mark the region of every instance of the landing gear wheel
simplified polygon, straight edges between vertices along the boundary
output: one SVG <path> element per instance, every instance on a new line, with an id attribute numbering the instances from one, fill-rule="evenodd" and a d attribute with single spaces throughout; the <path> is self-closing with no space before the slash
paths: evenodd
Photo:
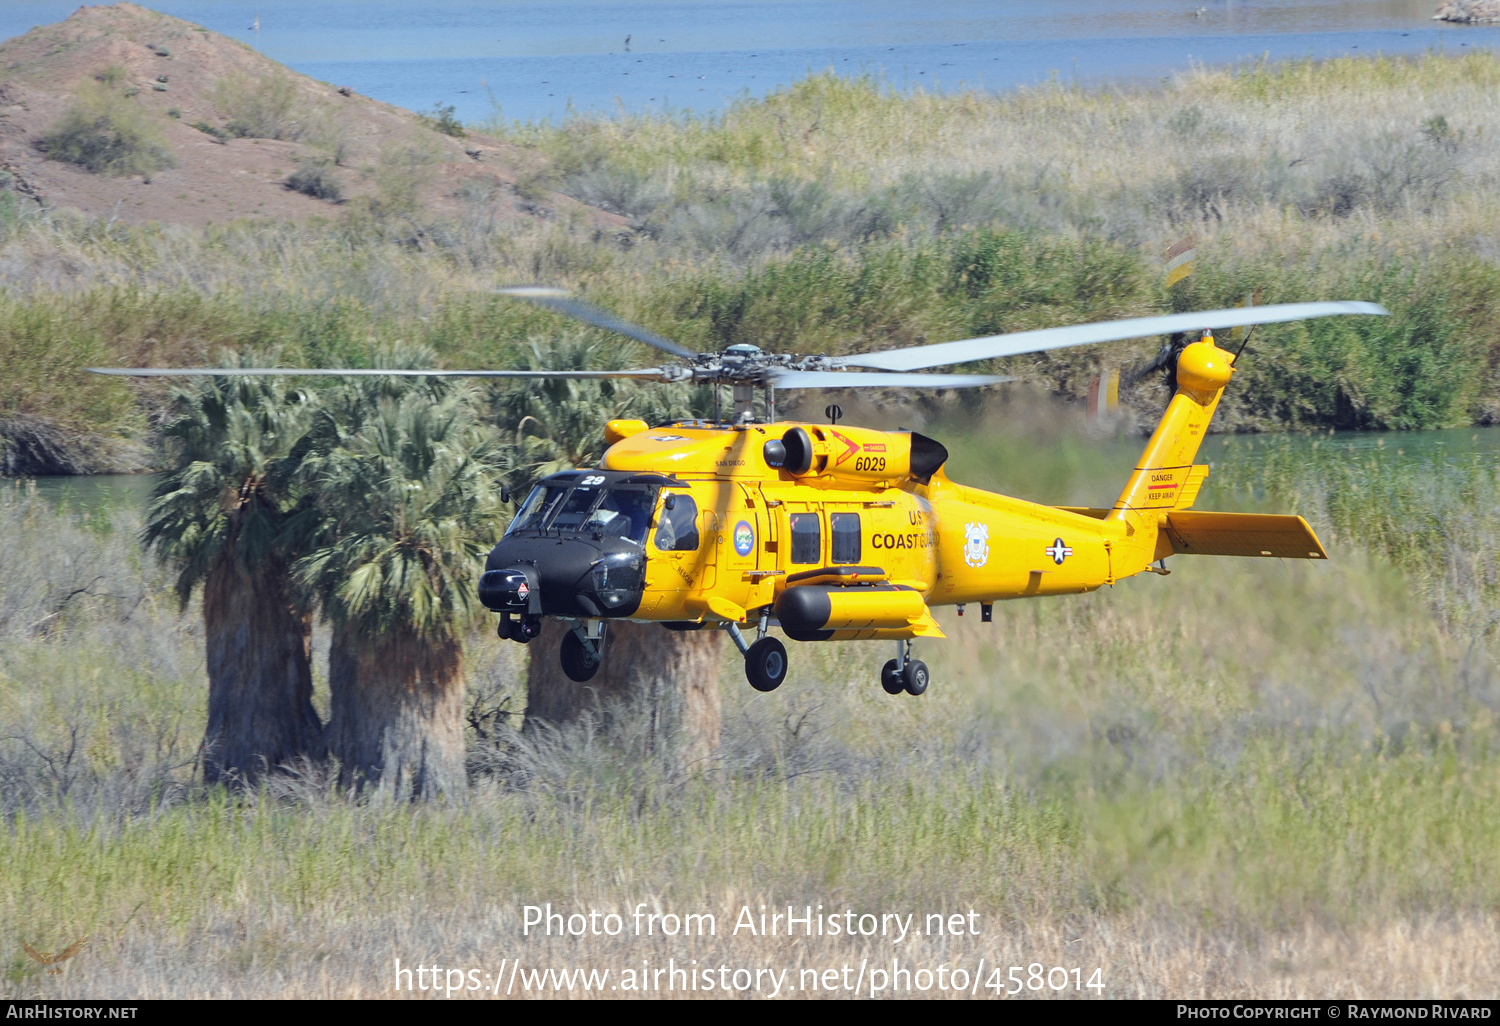
<path id="1" fill-rule="evenodd" d="M 929 672 L 926 664 L 918 660 L 910 660 L 902 672 L 903 688 L 911 695 L 916 696 L 920 695 L 926 691 L 929 683 Z"/>
<path id="2" fill-rule="evenodd" d="M 756 690 L 763 692 L 773 691 L 784 681 L 789 666 L 786 648 L 777 638 L 765 637 L 753 643 L 745 654 L 746 675 L 749 682 Z"/>
<path id="3" fill-rule="evenodd" d="M 905 691 L 905 684 L 901 672 L 897 669 L 897 660 L 893 659 L 887 662 L 882 669 L 880 677 L 881 686 L 886 693 L 892 695 L 897 695 Z"/>
<path id="4" fill-rule="evenodd" d="M 601 660 L 578 637 L 571 629 L 564 635 L 559 652 L 560 660 L 564 673 L 575 682 L 586 682 L 595 676 L 601 664 Z"/>

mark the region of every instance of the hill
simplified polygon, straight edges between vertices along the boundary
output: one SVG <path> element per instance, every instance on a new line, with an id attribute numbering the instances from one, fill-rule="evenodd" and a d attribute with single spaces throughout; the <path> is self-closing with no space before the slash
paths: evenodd
<path id="1" fill-rule="evenodd" d="M 62 23 L 39 27 L 0 46 L 0 163 L 11 189 L 32 202 L 135 223 L 156 222 L 201 226 L 250 216 L 296 221 L 337 215 L 339 203 L 353 201 L 417 204 L 435 218 L 457 209 L 464 189 L 495 192 L 500 219 L 526 220 L 574 209 L 608 224 L 619 219 L 553 193 L 520 194 L 515 183 L 527 171 L 525 151 L 501 141 L 464 132 L 453 120 L 418 114 L 300 75 L 240 43 L 193 24 L 125 2 L 109 6 L 81 7 Z M 160 158 L 91 170 L 55 137 L 70 124 L 74 134 L 112 135 L 115 149 L 155 149 Z M 287 185 L 300 170 L 305 193 Z"/>

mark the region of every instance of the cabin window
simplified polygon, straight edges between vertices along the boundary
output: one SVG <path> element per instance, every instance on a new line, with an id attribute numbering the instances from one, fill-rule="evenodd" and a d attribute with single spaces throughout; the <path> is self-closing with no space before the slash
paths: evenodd
<path id="1" fill-rule="evenodd" d="M 795 564 L 805 564 L 818 563 L 821 559 L 821 527 L 819 514 L 814 513 L 797 513 L 790 516 L 791 542 L 791 562 Z"/>
<path id="2" fill-rule="evenodd" d="M 861 527 L 859 513 L 833 513 L 830 517 L 831 551 L 831 564 L 857 564 L 861 557 Z"/>
<path id="3" fill-rule="evenodd" d="M 674 507 L 670 510 L 663 508 L 654 540 L 658 551 L 696 551 L 701 543 L 697 522 L 698 510 L 692 496 L 674 492 Z"/>

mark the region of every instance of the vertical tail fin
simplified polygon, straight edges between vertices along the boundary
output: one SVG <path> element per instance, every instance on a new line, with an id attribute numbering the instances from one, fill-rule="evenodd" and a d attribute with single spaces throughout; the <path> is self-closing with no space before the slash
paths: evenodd
<path id="1" fill-rule="evenodd" d="M 1108 518 L 1125 522 L 1129 530 L 1123 549 L 1116 556 L 1115 576 L 1123 577 L 1141 570 L 1154 559 L 1159 516 L 1191 504 L 1206 471 L 1193 465 L 1223 391 L 1233 373 L 1233 356 L 1218 348 L 1210 334 L 1184 348 L 1177 362 L 1178 389 Z"/>

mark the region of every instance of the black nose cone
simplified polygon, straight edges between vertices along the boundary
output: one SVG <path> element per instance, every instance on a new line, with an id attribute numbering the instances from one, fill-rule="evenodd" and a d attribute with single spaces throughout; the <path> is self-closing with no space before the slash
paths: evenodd
<path id="1" fill-rule="evenodd" d="M 645 580 L 645 556 L 640 547 L 624 539 L 584 539 L 573 537 L 504 538 L 491 552 L 480 585 L 480 601 L 493 611 L 524 611 L 564 617 L 629 617 L 639 608 Z"/>

